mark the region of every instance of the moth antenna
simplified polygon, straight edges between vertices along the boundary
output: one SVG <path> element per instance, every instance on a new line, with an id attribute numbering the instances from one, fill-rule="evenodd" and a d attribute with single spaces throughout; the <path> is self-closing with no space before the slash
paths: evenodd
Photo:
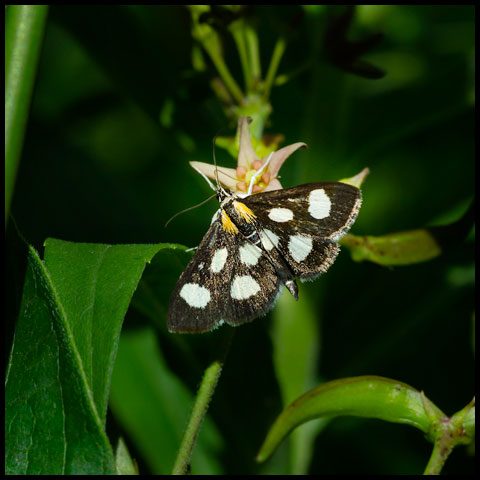
<path id="1" fill-rule="evenodd" d="M 219 188 L 220 184 L 218 174 L 218 169 L 216 161 L 216 154 L 215 149 L 216 145 L 216 141 L 218 134 L 213 138 L 213 157 L 215 169 L 215 173 L 216 179 L 217 189 Z"/>
<path id="2" fill-rule="evenodd" d="M 186 212 L 199 207 L 206 203 L 216 196 L 216 193 L 214 194 L 205 200 L 200 203 L 196 205 L 183 210 L 179 212 L 174 215 L 168 220 L 164 226 L 165 229 L 171 221 L 176 217 Z"/>

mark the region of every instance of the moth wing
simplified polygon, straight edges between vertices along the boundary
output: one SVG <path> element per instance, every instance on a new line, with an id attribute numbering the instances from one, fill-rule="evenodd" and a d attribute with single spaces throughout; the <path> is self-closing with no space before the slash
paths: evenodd
<path id="1" fill-rule="evenodd" d="M 338 182 L 322 182 L 302 185 L 292 188 L 261 193 L 241 199 L 255 214 L 263 245 L 268 250 L 277 251 L 285 259 L 296 276 L 303 280 L 311 280 L 327 270 L 334 261 L 340 248 L 337 242 L 350 228 L 357 216 L 361 203 L 361 194 L 358 188 Z"/>
<path id="2" fill-rule="evenodd" d="M 217 215 L 192 258 L 178 280 L 170 299 L 168 311 L 168 328 L 170 332 L 185 333 L 197 333 L 209 331 L 225 322 L 231 325 L 237 325 L 250 321 L 271 309 L 276 300 L 280 285 L 274 268 L 258 248 L 247 242 L 241 234 L 233 234 L 225 231 Z"/>
<path id="3" fill-rule="evenodd" d="M 356 219 L 361 203 L 361 193 L 359 189 L 353 186 L 339 182 L 321 182 L 306 184 L 290 188 L 255 194 L 241 200 L 256 214 L 259 223 L 273 225 L 282 231 L 291 234 L 300 232 L 332 241 L 336 241 L 347 232 Z"/>
<path id="4" fill-rule="evenodd" d="M 217 215 L 190 261 L 182 273 L 175 286 L 170 298 L 167 323 L 169 331 L 179 333 L 197 333 L 211 330 L 221 324 L 224 316 L 224 307 L 218 300 L 219 294 L 225 286 L 225 279 L 231 275 L 232 265 L 227 262 L 230 246 Z"/>
<path id="5" fill-rule="evenodd" d="M 225 322 L 233 326 L 239 325 L 253 320 L 258 317 L 264 315 L 272 309 L 280 293 L 281 282 L 274 267 L 262 250 L 245 239 L 242 234 L 237 234 L 236 239 L 233 266 L 230 280 L 223 298 L 227 298 Z"/>

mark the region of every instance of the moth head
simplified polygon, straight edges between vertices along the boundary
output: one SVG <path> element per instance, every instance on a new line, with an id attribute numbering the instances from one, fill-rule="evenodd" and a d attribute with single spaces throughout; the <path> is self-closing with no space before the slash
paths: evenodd
<path id="1" fill-rule="evenodd" d="M 230 197 L 232 196 L 232 192 L 228 189 L 223 188 L 219 183 L 217 187 L 217 192 L 216 196 L 219 203 L 222 203 L 225 199 Z"/>

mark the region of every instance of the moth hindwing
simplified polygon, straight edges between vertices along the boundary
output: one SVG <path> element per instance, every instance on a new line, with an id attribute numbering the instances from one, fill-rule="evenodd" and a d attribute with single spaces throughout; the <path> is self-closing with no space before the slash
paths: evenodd
<path id="1" fill-rule="evenodd" d="M 335 259 L 339 250 L 338 240 L 346 233 L 355 220 L 361 203 L 361 194 L 359 188 L 338 182 L 323 182 L 306 184 L 291 188 L 261 193 L 242 198 L 220 187 L 217 192 L 220 208 L 215 215 L 211 225 L 193 257 L 180 277 L 171 296 L 168 312 L 168 328 L 170 332 L 197 333 L 213 330 L 224 322 L 234 326 L 248 322 L 268 312 L 273 307 L 283 284 L 297 300 L 298 296 L 296 276 L 302 281 L 312 280 L 328 269 Z"/>

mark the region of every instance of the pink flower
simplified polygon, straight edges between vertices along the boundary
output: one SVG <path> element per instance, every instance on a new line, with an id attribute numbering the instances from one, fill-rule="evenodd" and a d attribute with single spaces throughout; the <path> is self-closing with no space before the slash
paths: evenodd
<path id="1" fill-rule="evenodd" d="M 219 180 L 223 185 L 233 192 L 242 193 L 247 193 L 253 178 L 252 193 L 282 189 L 280 182 L 277 177 L 280 169 L 286 159 L 294 152 L 300 148 L 306 148 L 306 144 L 302 142 L 298 142 L 287 146 L 275 151 L 260 159 L 255 152 L 252 145 L 250 133 L 248 125 L 249 121 L 249 117 L 239 117 L 238 123 L 239 145 L 239 151 L 236 169 L 223 167 L 217 167 Z M 211 179 L 215 179 L 215 166 L 207 163 L 193 161 L 189 163 L 195 170 Z"/>

